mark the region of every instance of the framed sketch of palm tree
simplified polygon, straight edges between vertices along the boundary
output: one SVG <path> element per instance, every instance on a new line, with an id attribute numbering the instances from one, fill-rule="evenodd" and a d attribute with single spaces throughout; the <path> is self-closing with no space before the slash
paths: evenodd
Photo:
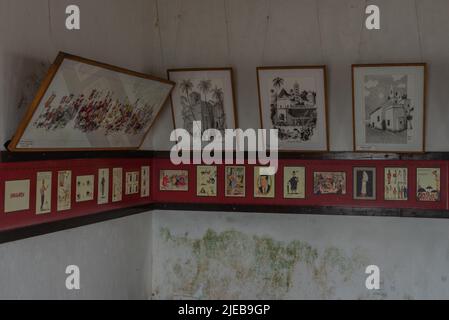
<path id="1" fill-rule="evenodd" d="M 298 151 L 321 152 L 328 151 L 327 110 L 326 75 L 326 66 L 300 66 L 298 67 L 257 67 L 260 113 L 261 129 L 278 129 L 278 136 L 279 150 L 290 151 Z"/>
<path id="2" fill-rule="evenodd" d="M 184 129 L 193 135 L 194 127 L 194 123 L 201 122 L 201 128 L 201 133 L 208 129 L 216 129 L 223 133 L 225 129 L 235 129 L 237 124 L 235 108 L 235 100 L 233 86 L 233 72 L 232 68 L 210 68 L 208 69 L 171 69 L 167 71 L 169 80 L 176 83 L 171 95 L 171 100 L 173 120 L 175 129 Z"/>

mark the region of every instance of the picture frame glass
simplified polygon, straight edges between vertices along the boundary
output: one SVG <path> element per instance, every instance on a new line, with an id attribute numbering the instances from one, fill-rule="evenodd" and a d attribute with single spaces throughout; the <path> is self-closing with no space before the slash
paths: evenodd
<path id="1" fill-rule="evenodd" d="M 417 184 L 416 185 L 416 199 L 421 202 L 436 202 L 440 201 L 441 197 L 441 168 L 417 168 L 416 171 Z"/>
<path id="2" fill-rule="evenodd" d="M 171 94 L 171 100 L 174 128 L 179 129 L 186 129 L 192 136 L 194 130 L 193 123 L 196 121 L 201 121 L 201 128 L 195 127 L 201 134 L 208 129 L 214 129 L 219 130 L 223 135 L 225 129 L 236 129 L 236 122 L 235 105 L 232 73 L 232 69 L 228 68 L 216 69 L 186 69 L 168 70 L 168 78 L 176 84 Z"/>
<path id="3" fill-rule="evenodd" d="M 254 169 L 254 198 L 275 198 L 275 175 L 270 172 L 269 168 L 265 167 L 257 167 L 257 165 Z"/>
<path id="4" fill-rule="evenodd" d="M 284 198 L 289 199 L 305 199 L 305 167 L 294 167 L 286 166 L 285 168 L 284 166 L 283 183 L 284 188 L 283 190 Z"/>
<path id="5" fill-rule="evenodd" d="M 328 149 L 326 81 L 326 68 L 321 67 L 264 67 L 258 68 L 258 79 L 260 110 L 261 127 L 265 129 L 278 129 L 279 150 L 296 151 L 327 151 Z"/>
<path id="6" fill-rule="evenodd" d="M 313 191 L 315 195 L 346 195 L 346 172 L 314 172 L 314 189 Z"/>
<path id="7" fill-rule="evenodd" d="M 353 193 L 354 199 L 359 200 L 376 200 L 376 168 L 366 167 L 355 167 L 353 171 L 353 177 L 354 181 L 353 188 Z"/>
<path id="8" fill-rule="evenodd" d="M 354 137 L 354 151 L 377 152 L 424 152 L 425 91 L 425 65 L 410 65 L 390 66 L 353 66 L 353 89 Z"/>
<path id="9" fill-rule="evenodd" d="M 408 193 L 409 189 L 408 184 L 408 168 L 404 167 L 384 167 L 384 199 L 388 201 L 408 201 Z"/>
<path id="10" fill-rule="evenodd" d="M 168 97 L 173 87 L 171 82 L 161 79 L 106 65 L 71 55 L 60 53 L 44 81 L 40 91 L 29 108 L 25 118 L 20 125 L 9 147 L 13 151 L 77 150 L 138 149 Z"/>

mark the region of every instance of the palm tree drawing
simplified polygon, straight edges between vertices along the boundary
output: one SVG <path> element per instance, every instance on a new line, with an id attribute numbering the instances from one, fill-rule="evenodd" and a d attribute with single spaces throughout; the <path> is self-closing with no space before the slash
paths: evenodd
<path id="1" fill-rule="evenodd" d="M 279 89 L 284 85 L 284 79 L 283 79 L 279 77 L 275 77 L 277 78 L 273 79 L 273 86 L 277 89 L 277 93 L 279 93 Z"/>
<path id="2" fill-rule="evenodd" d="M 198 85 L 198 87 L 200 90 L 204 95 L 204 101 L 207 105 L 207 95 L 210 91 L 212 85 L 211 80 L 201 80 Z"/>
<path id="3" fill-rule="evenodd" d="M 213 96 L 214 100 L 215 99 L 222 104 L 224 99 L 224 95 L 223 90 L 224 89 L 216 87 L 212 90 Z"/>
<path id="4" fill-rule="evenodd" d="M 185 79 L 181 81 L 180 87 L 181 91 L 186 95 L 186 99 L 188 104 L 187 110 L 184 110 L 184 119 L 187 115 L 187 113 L 190 113 L 192 118 L 192 121 L 195 121 L 196 119 L 193 109 L 193 107 L 191 104 L 190 93 L 193 89 L 194 86 L 191 80 L 189 79 Z"/>

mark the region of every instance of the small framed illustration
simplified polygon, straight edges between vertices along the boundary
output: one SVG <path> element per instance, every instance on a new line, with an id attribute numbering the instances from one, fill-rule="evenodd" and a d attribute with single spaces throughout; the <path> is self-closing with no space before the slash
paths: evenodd
<path id="1" fill-rule="evenodd" d="M 90 201 L 94 200 L 94 182 L 95 178 L 94 175 L 87 175 L 83 176 L 77 176 L 76 181 L 76 202 L 83 202 Z"/>
<path id="2" fill-rule="evenodd" d="M 107 168 L 102 168 L 98 170 L 98 188 L 97 193 L 98 195 L 97 202 L 99 205 L 103 204 L 107 204 L 109 201 L 109 169 Z"/>
<path id="3" fill-rule="evenodd" d="M 245 166 L 225 166 L 225 197 L 245 197 L 246 191 L 246 187 Z"/>
<path id="4" fill-rule="evenodd" d="M 201 121 L 201 128 L 197 128 L 202 133 L 208 129 L 216 129 L 223 133 L 225 129 L 235 129 L 237 125 L 234 93 L 233 88 L 233 72 L 232 68 L 212 68 L 208 69 L 172 69 L 167 71 L 169 80 L 175 82 L 176 84 L 171 94 L 171 102 L 174 127 L 177 129 L 184 129 L 193 135 L 193 122 L 197 121 Z"/>
<path id="5" fill-rule="evenodd" d="M 189 191 L 189 179 L 187 170 L 160 170 L 160 191 Z"/>
<path id="6" fill-rule="evenodd" d="M 121 168 L 113 168 L 112 175 L 112 184 L 113 182 L 112 189 L 112 202 L 118 202 L 122 201 L 123 195 L 123 169 Z"/>
<path id="7" fill-rule="evenodd" d="M 17 131 L 8 147 L 12 151 L 108 150 L 136 150 L 141 146 L 149 130 L 152 126 L 174 87 L 174 83 L 170 81 L 60 52 L 49 70 Z"/>
<path id="8" fill-rule="evenodd" d="M 408 200 L 408 169 L 405 167 L 384 167 L 384 199 L 390 201 L 404 201 Z"/>
<path id="9" fill-rule="evenodd" d="M 314 195 L 346 195 L 346 172 L 314 172 Z"/>
<path id="10" fill-rule="evenodd" d="M 286 166 L 284 169 L 283 182 L 284 190 L 283 188 L 284 198 L 289 199 L 305 199 L 305 167 L 290 167 Z"/>
<path id="11" fill-rule="evenodd" d="M 10 181 L 5 181 L 4 213 L 18 212 L 19 211 L 29 210 L 30 206 L 30 180 L 14 180 Z"/>
<path id="12" fill-rule="evenodd" d="M 139 172 L 127 172 L 126 175 L 125 191 L 125 195 L 129 195 L 138 194 L 139 192 Z"/>
<path id="13" fill-rule="evenodd" d="M 72 173 L 69 169 L 64 171 L 59 171 L 58 174 L 57 203 L 57 210 L 58 212 L 62 211 L 71 210 L 71 183 Z"/>
<path id="14" fill-rule="evenodd" d="M 275 175 L 271 174 L 268 169 L 267 173 L 267 167 L 259 167 L 255 166 L 254 169 L 254 198 L 275 198 Z"/>
<path id="15" fill-rule="evenodd" d="M 376 200 L 376 168 L 362 167 L 354 167 L 353 170 L 353 177 L 354 181 L 353 188 L 353 198 L 357 200 Z"/>
<path id="16" fill-rule="evenodd" d="M 51 205 L 52 183 L 52 172 L 37 172 L 36 193 L 36 214 L 46 214 L 51 212 Z"/>
<path id="17" fill-rule="evenodd" d="M 440 168 L 417 168 L 416 170 L 417 183 L 416 198 L 418 201 L 429 202 L 436 202 L 440 201 L 440 182 Z"/>
<path id="18" fill-rule="evenodd" d="M 148 166 L 142 166 L 141 169 L 141 197 L 148 197 L 150 194 L 150 167 Z"/>
<path id="19" fill-rule="evenodd" d="M 261 129 L 279 129 L 279 150 L 300 151 L 312 151 L 319 152 L 328 151 L 327 110 L 326 75 L 326 66 L 300 66 L 298 67 L 261 67 L 257 68 L 260 115 Z"/>
<path id="20" fill-rule="evenodd" d="M 426 64 L 418 63 L 416 64 L 357 65 L 352 65 L 353 93 L 354 150 L 354 151 L 375 152 L 424 152 L 425 144 L 424 132 L 425 126 Z"/>
<path id="21" fill-rule="evenodd" d="M 217 166 L 197 166 L 197 196 L 204 197 L 212 197 L 217 196 Z"/>

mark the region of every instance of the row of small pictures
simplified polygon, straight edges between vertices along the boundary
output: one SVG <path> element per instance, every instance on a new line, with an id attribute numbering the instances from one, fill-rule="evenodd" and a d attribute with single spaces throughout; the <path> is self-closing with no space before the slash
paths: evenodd
<path id="1" fill-rule="evenodd" d="M 28 210 L 30 209 L 30 180 L 5 181 L 5 191 L 4 212 L 7 213 Z M 36 214 L 46 214 L 52 212 L 52 172 L 38 172 L 36 180 Z M 150 167 L 146 166 L 142 166 L 140 172 L 136 171 L 126 172 L 125 183 L 125 195 L 132 195 L 139 194 L 139 188 L 141 197 L 148 197 L 150 194 Z M 72 170 L 57 171 L 57 212 L 70 210 L 72 206 Z M 76 177 L 76 195 L 75 199 L 77 203 L 85 202 L 94 200 L 95 175 L 81 175 Z M 109 203 L 109 197 L 110 169 L 106 168 L 98 169 L 97 202 L 98 205 L 103 205 Z M 112 202 L 118 202 L 122 201 L 123 175 L 123 168 L 112 168 Z"/>
<path id="2" fill-rule="evenodd" d="M 408 200 L 409 189 L 408 182 L 408 167 L 384 167 L 384 200 L 390 200 L 403 201 Z M 428 201 L 435 202 L 440 201 L 440 178 L 441 172 L 440 168 L 417 168 L 416 200 L 421 201 Z M 313 195 L 343 195 L 347 194 L 346 181 L 346 172 L 313 172 Z M 355 167 L 353 172 L 354 186 L 353 198 L 357 200 L 376 200 L 376 168 L 370 167 Z M 283 196 L 287 199 L 304 199 L 306 195 L 305 188 L 306 184 L 305 167 L 293 167 L 285 166 L 283 172 Z M 225 166 L 225 197 L 245 197 L 246 184 L 245 179 L 245 166 Z M 212 197 L 217 196 L 217 166 L 197 166 L 197 184 L 196 188 L 197 196 L 204 197 Z M 188 191 L 189 178 L 187 170 L 160 170 L 160 191 Z M 271 175 L 264 167 L 254 167 L 254 198 L 275 198 L 275 175 Z"/>

